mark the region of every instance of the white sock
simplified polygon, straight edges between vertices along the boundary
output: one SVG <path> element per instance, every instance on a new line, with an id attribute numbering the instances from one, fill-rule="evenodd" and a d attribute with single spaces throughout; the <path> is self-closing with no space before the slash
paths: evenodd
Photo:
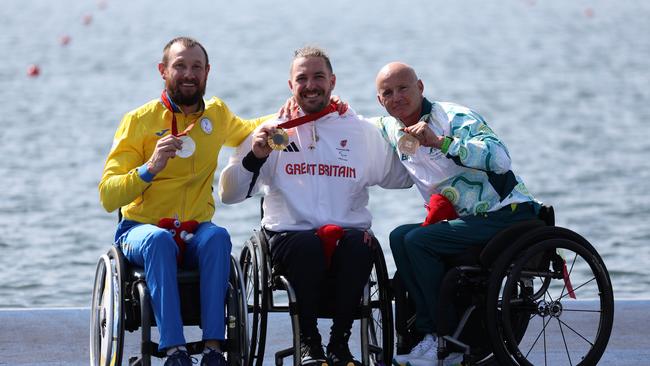
<path id="1" fill-rule="evenodd" d="M 183 345 L 179 346 L 177 346 L 169 347 L 166 351 L 167 356 L 169 356 L 176 352 L 178 350 L 184 351 L 187 352 L 187 348 Z"/>

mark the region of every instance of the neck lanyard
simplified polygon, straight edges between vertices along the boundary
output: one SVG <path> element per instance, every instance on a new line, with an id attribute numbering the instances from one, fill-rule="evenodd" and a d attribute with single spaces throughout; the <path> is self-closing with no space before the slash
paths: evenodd
<path id="1" fill-rule="evenodd" d="M 166 90 L 162 90 L 161 99 L 164 106 L 171 112 L 172 116 L 171 128 L 171 132 L 173 136 L 182 136 L 187 134 L 193 127 L 195 123 L 191 123 L 182 133 L 178 133 L 177 120 L 175 114 L 175 109 L 179 109 L 171 100 L 168 96 Z"/>
<path id="2" fill-rule="evenodd" d="M 280 124 L 277 126 L 278 128 L 287 129 L 295 127 L 318 119 L 337 110 L 337 103 L 331 103 L 322 110 L 316 113 L 304 115 L 304 116 L 293 119 Z"/>

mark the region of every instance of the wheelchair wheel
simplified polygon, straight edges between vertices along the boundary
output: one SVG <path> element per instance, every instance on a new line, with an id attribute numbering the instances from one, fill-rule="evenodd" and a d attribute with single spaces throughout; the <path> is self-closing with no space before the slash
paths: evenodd
<path id="1" fill-rule="evenodd" d="M 526 331 L 530 319 L 526 314 L 515 312 L 510 314 L 511 318 L 506 321 L 502 313 L 504 289 L 506 281 L 512 270 L 513 262 L 520 258 L 526 250 L 535 244 L 550 239 L 563 238 L 586 246 L 590 246 L 589 242 L 578 234 L 565 228 L 553 226 L 543 226 L 537 228 L 533 228 L 520 236 L 506 249 L 490 267 L 485 315 L 486 326 L 489 334 L 489 338 L 494 354 L 501 357 L 501 362 L 508 358 L 510 345 L 504 336 L 503 324 L 510 324 L 514 336 L 513 343 L 518 344 Z M 545 289 L 550 285 L 550 279 L 546 279 L 541 283 L 536 284 L 536 288 L 533 288 L 532 283 L 522 278 L 518 288 L 511 288 L 510 299 L 518 298 L 538 299 L 545 293 Z"/>
<path id="2" fill-rule="evenodd" d="M 227 316 L 228 361 L 228 365 L 235 366 L 246 366 L 248 362 L 248 357 L 249 347 L 248 342 L 247 309 L 245 297 L 245 289 L 240 267 L 235 258 L 231 256 L 231 266 L 226 308 Z"/>
<path id="3" fill-rule="evenodd" d="M 114 246 L 107 253 L 101 256 L 97 265 L 93 290 L 91 308 L 90 341 L 90 364 L 94 366 L 117 366 L 121 365 L 123 349 L 124 335 L 123 308 L 123 275 L 124 263 L 121 254 Z"/>
<path id="4" fill-rule="evenodd" d="M 266 279 L 267 274 L 262 261 L 264 257 L 259 237 L 256 235 L 263 235 L 262 233 L 256 232 L 245 244 L 240 256 L 240 264 L 243 276 L 243 281 L 245 285 L 245 303 L 247 308 L 248 332 L 250 339 L 248 356 L 248 366 L 262 366 L 264 357 L 266 330 L 268 312 L 265 287 L 267 282 Z"/>
<path id="5" fill-rule="evenodd" d="M 508 362 L 520 365 L 546 364 L 561 365 L 596 365 L 606 348 L 612 329 L 614 309 L 613 295 L 609 276 L 602 260 L 592 246 L 586 242 L 577 242 L 563 238 L 544 240 L 527 249 L 521 257 L 517 259 L 505 282 L 502 303 L 503 338 L 508 350 L 508 355 L 498 351 L 497 356 L 502 363 Z M 528 318 L 525 334 L 516 334 L 518 325 L 508 319 Z M 540 297 L 539 288 L 546 288 Z M 522 283 L 528 285 L 522 289 Z M 587 301 L 575 301 L 576 298 Z"/>
<path id="6" fill-rule="evenodd" d="M 369 278 L 370 288 L 370 295 L 371 317 L 369 325 L 370 358 L 371 364 L 376 365 L 382 364 L 389 365 L 393 357 L 393 317 L 391 296 L 389 292 L 390 284 L 384 257 L 381 247 L 378 244 L 375 251 L 374 265 Z"/>

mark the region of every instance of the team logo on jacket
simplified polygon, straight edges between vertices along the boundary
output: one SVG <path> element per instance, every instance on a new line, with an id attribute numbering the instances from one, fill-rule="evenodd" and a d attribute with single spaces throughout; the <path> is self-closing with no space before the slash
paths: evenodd
<path id="1" fill-rule="evenodd" d="M 281 151 L 288 152 L 298 152 L 300 151 L 297 145 L 293 141 L 289 143 L 286 148 L 285 148 Z"/>
<path id="2" fill-rule="evenodd" d="M 212 125 L 211 121 L 207 118 L 203 118 L 202 120 L 201 118 L 200 124 L 203 131 L 207 134 L 211 134 L 212 130 Z"/>
<path id="3" fill-rule="evenodd" d="M 350 149 L 346 148 L 348 141 L 347 139 L 343 139 L 345 140 L 340 140 L 340 147 L 336 148 L 338 152 L 338 160 L 347 162 L 348 160 Z"/>
<path id="4" fill-rule="evenodd" d="M 170 129 L 165 129 L 161 130 L 157 132 L 155 132 L 156 135 L 160 137 L 161 137 Z"/>

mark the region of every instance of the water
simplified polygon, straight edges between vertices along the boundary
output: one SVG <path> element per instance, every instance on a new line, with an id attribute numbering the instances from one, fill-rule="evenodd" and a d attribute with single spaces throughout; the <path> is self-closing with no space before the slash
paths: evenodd
<path id="1" fill-rule="evenodd" d="M 434 1 L 414 0 L 401 2 L 332 0 L 325 3 L 300 1 L 270 2 L 259 0 L 234 3 L 204 0 L 174 1 L 106 1 L 103 11 L 94 1 L 34 1 L 4 0 L 0 16 L 0 48 L 4 50 L 0 72 L 0 97 L 7 111 L 0 120 L 0 307 L 88 306 L 96 261 L 111 243 L 117 215 L 104 212 L 98 202 L 97 186 L 114 131 L 122 115 L 157 96 L 163 85 L 156 68 L 164 43 L 180 33 L 199 38 L 209 51 L 212 66 L 206 95 L 219 95 L 235 113 L 248 118 L 274 112 L 289 94 L 286 82 L 292 50 L 310 42 L 329 49 L 337 77 L 336 92 L 365 116 L 384 113 L 375 98 L 374 77 L 379 68 L 389 61 L 403 60 L 416 67 L 430 99 L 454 101 L 480 111 L 509 147 L 516 170 L 539 199 L 556 207 L 557 223 L 581 233 L 596 246 L 609 268 L 617 298 L 647 298 L 650 294 L 650 198 L 648 194 L 650 139 L 644 136 L 650 116 L 650 25 L 647 21 L 650 5 L 647 1 L 583 0 Z M 394 191 L 375 190 L 371 197 L 375 232 L 384 246 L 390 271 L 395 270 L 386 238 L 396 225 L 421 220 L 426 214 L 416 190 Z M 232 206 L 219 205 L 213 221 L 230 229 L 236 254 L 259 220 L 258 200 Z M 38 63 L 43 73 L 37 78 L 28 78 L 24 72 L 31 63 Z M 67 47 L 59 46 L 59 37 L 67 33 L 72 39 Z M 233 150 L 223 150 L 219 161 L 224 163 Z M 92 24 L 83 26 L 82 16 L 92 14 Z"/>

